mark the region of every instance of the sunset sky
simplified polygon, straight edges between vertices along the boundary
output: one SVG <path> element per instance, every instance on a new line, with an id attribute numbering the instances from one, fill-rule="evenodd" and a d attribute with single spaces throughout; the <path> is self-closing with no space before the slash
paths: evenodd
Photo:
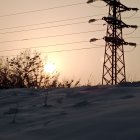
<path id="1" fill-rule="evenodd" d="M 95 84 L 101 83 L 102 70 L 104 53 L 104 47 L 105 43 L 104 40 L 99 40 L 92 44 L 88 42 L 92 38 L 103 38 L 106 33 L 106 28 L 105 21 L 100 20 L 94 23 L 90 24 L 88 22 L 90 18 L 100 19 L 108 14 L 108 7 L 104 2 L 100 1 L 95 2 L 91 4 L 87 4 L 85 0 L 0 0 L 0 56 L 7 56 L 12 57 L 12 55 L 16 55 L 25 49 L 21 50 L 19 49 L 24 48 L 32 48 L 31 50 L 34 51 L 42 52 L 42 57 L 44 61 L 48 61 L 55 64 L 58 72 L 60 72 L 62 78 L 72 78 L 77 80 L 80 79 L 83 84 L 90 80 Z M 125 57 L 127 80 L 140 80 L 140 45 L 138 45 L 134 50 L 132 46 L 124 46 L 125 51 Z M 132 11 L 122 13 L 122 20 L 126 23 L 132 25 L 136 25 L 140 26 L 140 10 L 136 13 Z M 138 44 L 140 44 L 140 27 L 133 33 L 134 29 L 124 29 L 123 33 L 124 35 L 124 39 L 129 42 L 135 42 Z M 129 7 L 136 7 L 140 9 L 140 0 L 121 0 L 122 3 Z M 75 51 L 72 49 L 91 48 L 91 47 L 95 47 L 91 49 L 87 49 L 79 50 Z M 72 50 L 74 51 L 68 51 L 58 52 L 62 50 Z M 39 47 L 33 49 L 33 47 Z"/>

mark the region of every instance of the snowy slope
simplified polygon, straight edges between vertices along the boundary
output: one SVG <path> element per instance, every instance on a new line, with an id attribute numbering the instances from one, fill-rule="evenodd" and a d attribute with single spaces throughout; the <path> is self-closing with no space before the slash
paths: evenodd
<path id="1" fill-rule="evenodd" d="M 97 86 L 95 87 L 84 87 L 69 89 L 53 89 L 49 91 L 42 89 L 14 89 L 0 90 L 0 140 L 140 140 L 140 87 L 127 87 L 107 86 L 109 87 L 101 86 Z M 48 102 L 46 107 L 45 105 L 44 107 L 45 95 L 47 95 Z M 15 122 L 13 121 L 15 116 Z"/>

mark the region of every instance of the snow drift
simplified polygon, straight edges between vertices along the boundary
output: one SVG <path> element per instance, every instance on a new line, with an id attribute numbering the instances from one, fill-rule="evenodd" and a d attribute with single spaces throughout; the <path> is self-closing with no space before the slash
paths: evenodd
<path id="1" fill-rule="evenodd" d="M 49 91 L 44 89 L 10 89 L 0 90 L 0 140 L 140 140 L 140 87 L 133 87 L 111 86 L 97 86 L 95 87 L 83 87 L 67 89 L 63 88 L 59 89 L 53 89 Z"/>

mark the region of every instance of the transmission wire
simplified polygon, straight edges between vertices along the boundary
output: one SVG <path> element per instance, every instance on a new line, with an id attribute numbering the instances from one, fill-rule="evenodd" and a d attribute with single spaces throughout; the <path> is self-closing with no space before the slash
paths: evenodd
<path id="1" fill-rule="evenodd" d="M 11 14 L 0 15 L 0 18 L 5 17 L 18 15 L 31 13 L 44 11 L 56 9 L 60 8 L 73 6 L 85 4 L 86 3 L 74 3 L 76 4 L 72 4 L 59 6 L 49 8 L 43 9 L 32 10 L 23 12 L 9 13 Z"/>

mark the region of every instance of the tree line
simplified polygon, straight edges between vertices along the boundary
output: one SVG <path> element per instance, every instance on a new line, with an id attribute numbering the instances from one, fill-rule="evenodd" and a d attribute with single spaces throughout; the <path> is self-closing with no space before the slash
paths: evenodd
<path id="1" fill-rule="evenodd" d="M 32 54 L 31 53 L 29 50 L 25 50 L 27 51 L 22 52 L 18 55 L 12 58 L 1 58 L 0 61 L 0 87 L 1 89 L 6 88 L 47 88 L 64 87 L 68 87 L 75 86 L 79 85 L 80 81 L 68 80 L 61 82 L 58 80 L 59 76 L 59 74 L 57 73 L 53 75 L 46 74 L 44 71 L 44 66 L 43 62 L 41 58 L 41 54 L 36 52 Z"/>

